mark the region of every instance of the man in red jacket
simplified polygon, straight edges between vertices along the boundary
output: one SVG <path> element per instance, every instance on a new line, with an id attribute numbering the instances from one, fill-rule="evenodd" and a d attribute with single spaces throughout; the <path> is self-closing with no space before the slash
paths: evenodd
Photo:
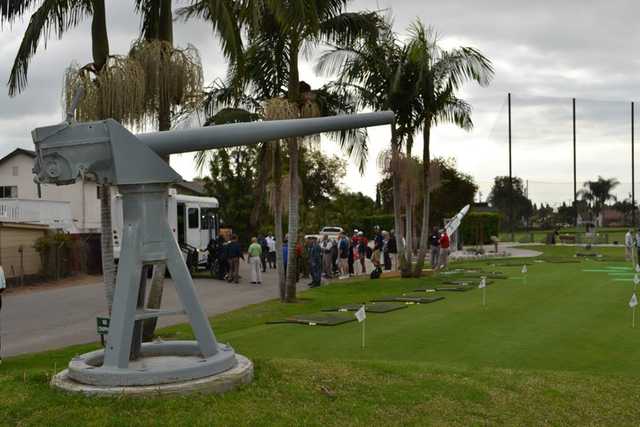
<path id="1" fill-rule="evenodd" d="M 450 239 L 445 228 L 442 232 L 440 239 L 440 251 L 438 265 L 438 269 L 445 269 L 448 264 L 448 259 L 450 243 Z"/>

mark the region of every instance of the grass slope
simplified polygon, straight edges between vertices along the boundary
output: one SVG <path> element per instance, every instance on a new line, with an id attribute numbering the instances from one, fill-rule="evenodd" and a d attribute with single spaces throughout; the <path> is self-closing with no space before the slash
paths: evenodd
<path id="1" fill-rule="evenodd" d="M 90 345 L 8 359 L 0 368 L 0 425 L 147 425 L 154 424 L 187 425 L 450 425 L 504 424 L 511 425 L 561 424 L 637 425 L 640 390 L 640 330 L 631 330 L 631 312 L 627 307 L 633 283 L 613 280 L 620 276 L 582 270 L 626 265 L 622 263 L 585 260 L 580 263 L 531 263 L 525 282 L 519 267 L 494 267 L 511 277 L 495 281 L 487 290 L 487 308 L 480 306 L 480 291 L 442 293 L 446 300 L 384 314 L 369 314 L 367 321 L 367 349 L 360 349 L 360 324 L 352 323 L 334 327 L 287 325 L 265 325 L 266 321 L 346 303 L 359 303 L 372 298 L 401 293 L 433 283 L 434 279 L 344 281 L 305 293 L 300 304 L 284 305 L 273 301 L 244 308 L 211 319 L 219 339 L 232 345 L 256 363 L 255 383 L 223 396 L 138 399 L 105 398 L 97 399 L 63 395 L 48 388 L 49 375 L 66 364 L 71 356 L 96 346 Z M 559 259 L 573 256 L 575 249 L 566 247 L 544 248 L 545 256 Z M 189 328 L 178 326 L 163 330 L 164 337 L 184 339 L 191 336 Z M 597 250 L 617 260 L 622 255 L 618 248 Z M 465 264 L 488 269 L 486 262 Z"/>

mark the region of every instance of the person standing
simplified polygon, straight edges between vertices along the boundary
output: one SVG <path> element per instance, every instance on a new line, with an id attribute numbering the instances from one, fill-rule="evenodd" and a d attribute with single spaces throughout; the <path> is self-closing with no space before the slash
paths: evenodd
<path id="1" fill-rule="evenodd" d="M 429 238 L 430 250 L 430 258 L 431 266 L 433 270 L 437 269 L 439 260 L 440 244 L 440 234 L 436 226 L 432 227 L 432 232 Z"/>
<path id="2" fill-rule="evenodd" d="M 439 243 L 440 243 L 440 252 L 438 264 L 438 269 L 446 269 L 448 265 L 448 260 L 450 240 L 445 228 L 442 232 Z"/>
<path id="3" fill-rule="evenodd" d="M 276 268 L 276 244 L 275 239 L 273 235 L 269 235 L 266 240 L 268 248 L 268 251 L 267 258 L 269 266 L 272 270 Z"/>
<path id="4" fill-rule="evenodd" d="M 283 245 L 283 258 L 284 276 L 287 277 L 288 261 L 288 235 L 287 233 L 284 237 Z"/>
<path id="5" fill-rule="evenodd" d="M 229 262 L 230 271 L 228 275 L 228 282 L 239 283 L 239 262 L 241 258 L 244 259 L 239 241 L 237 235 L 233 234 L 231 240 L 227 245 L 227 254 Z"/>
<path id="6" fill-rule="evenodd" d="M 261 247 L 261 253 L 260 258 L 262 270 L 263 273 L 266 272 L 267 265 L 267 261 L 268 247 L 267 242 L 264 236 L 262 236 L 262 235 L 258 237 L 258 243 Z"/>
<path id="7" fill-rule="evenodd" d="M 388 249 L 389 255 L 391 259 L 391 271 L 399 271 L 397 249 L 397 243 L 394 230 L 390 231 L 390 236 L 388 244 Z"/>
<path id="8" fill-rule="evenodd" d="M 309 263 L 311 278 L 311 282 L 308 286 L 312 288 L 321 286 L 323 256 L 321 248 L 317 238 L 313 237 L 310 239 L 309 250 Z"/>
<path id="9" fill-rule="evenodd" d="M 327 279 L 332 278 L 333 274 L 333 259 L 332 255 L 333 243 L 328 237 L 327 235 L 324 235 L 322 241 L 320 245 L 322 252 L 323 273 Z"/>
<path id="10" fill-rule="evenodd" d="M 384 270 L 388 270 L 387 271 L 391 270 L 391 259 L 389 251 L 389 241 L 390 239 L 389 234 L 386 230 L 382 232 L 383 240 L 383 244 L 382 248 L 383 260 Z"/>
<path id="11" fill-rule="evenodd" d="M 355 275 L 354 267 L 357 257 L 357 230 L 354 230 L 354 232 L 349 240 L 349 248 L 348 267 L 348 271 L 350 276 Z"/>
<path id="12" fill-rule="evenodd" d="M 364 232 L 360 231 L 358 234 L 358 246 L 357 244 L 358 255 L 360 262 L 362 271 L 362 274 L 366 274 L 366 261 L 367 257 L 368 241 L 366 237 L 364 236 Z"/>
<path id="13" fill-rule="evenodd" d="M 375 234 L 374 241 L 374 245 L 371 259 L 373 264 L 376 269 L 381 269 L 381 258 L 384 241 L 379 225 L 374 227 Z"/>
<path id="14" fill-rule="evenodd" d="M 346 235 L 342 232 L 339 236 L 338 244 L 339 256 L 339 264 L 340 278 L 345 278 L 349 276 L 348 264 L 349 252 L 349 243 Z"/>
<path id="15" fill-rule="evenodd" d="M 250 267 L 251 275 L 251 284 L 262 284 L 262 271 L 261 266 L 262 248 L 258 241 L 257 237 L 253 237 L 249 246 L 248 251 L 248 262 Z"/>
<path id="16" fill-rule="evenodd" d="M 629 261 L 633 260 L 633 246 L 634 246 L 632 230 L 630 228 L 625 235 L 625 258 L 628 262 Z"/>

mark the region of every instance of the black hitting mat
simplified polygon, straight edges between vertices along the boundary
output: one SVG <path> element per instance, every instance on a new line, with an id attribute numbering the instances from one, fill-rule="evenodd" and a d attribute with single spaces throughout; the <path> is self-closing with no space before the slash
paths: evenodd
<path id="1" fill-rule="evenodd" d="M 436 286 L 436 291 L 443 292 L 449 291 L 456 292 L 464 292 L 472 290 L 477 288 L 477 286 L 465 285 L 442 285 L 437 287 Z"/>
<path id="2" fill-rule="evenodd" d="M 452 279 L 450 280 L 445 280 L 441 282 L 444 285 L 468 286 L 477 286 L 480 284 L 480 280 L 474 279 L 475 280 L 456 279 Z M 491 280 L 486 280 L 485 283 L 487 286 L 493 283 L 493 281 Z"/>
<path id="3" fill-rule="evenodd" d="M 369 313 L 385 313 L 408 307 L 403 303 L 391 303 L 381 302 L 379 303 L 371 303 L 365 304 L 365 311 Z M 337 307 L 331 307 L 322 309 L 323 312 L 354 312 L 358 310 L 362 307 L 362 304 L 348 304 Z"/>
<path id="4" fill-rule="evenodd" d="M 340 313 L 342 312 L 328 313 L 324 312 L 322 313 L 318 313 L 304 314 L 291 316 L 285 319 L 265 322 L 268 324 L 281 324 L 285 323 L 309 325 L 314 326 L 334 326 L 350 322 L 356 320 L 354 315 L 351 313 Z"/>
<path id="5" fill-rule="evenodd" d="M 398 302 L 406 304 L 426 304 L 436 302 L 445 298 L 441 296 L 437 297 L 431 297 L 409 296 L 390 296 L 374 299 L 371 301 L 378 302 Z"/>

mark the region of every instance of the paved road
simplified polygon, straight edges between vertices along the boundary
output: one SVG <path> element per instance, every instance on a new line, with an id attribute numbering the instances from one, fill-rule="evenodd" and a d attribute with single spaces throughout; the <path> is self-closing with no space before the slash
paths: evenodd
<path id="1" fill-rule="evenodd" d="M 96 340 L 96 316 L 103 315 L 106 310 L 103 286 L 97 276 L 94 283 L 29 292 L 12 293 L 4 296 L 2 312 L 0 314 L 0 332 L 2 339 L 2 355 L 7 356 L 53 349 Z M 198 279 L 194 281 L 201 302 L 208 316 L 215 315 L 248 305 L 276 298 L 278 294 L 275 270 L 266 273 L 262 285 L 250 285 L 248 266 L 241 262 L 241 274 L 244 282 L 236 285 L 210 279 Z M 172 281 L 166 280 L 162 307 L 171 308 L 181 308 Z M 160 326 L 186 322 L 185 315 L 160 317 Z M 300 289 L 305 288 L 306 280 L 300 282 Z"/>

